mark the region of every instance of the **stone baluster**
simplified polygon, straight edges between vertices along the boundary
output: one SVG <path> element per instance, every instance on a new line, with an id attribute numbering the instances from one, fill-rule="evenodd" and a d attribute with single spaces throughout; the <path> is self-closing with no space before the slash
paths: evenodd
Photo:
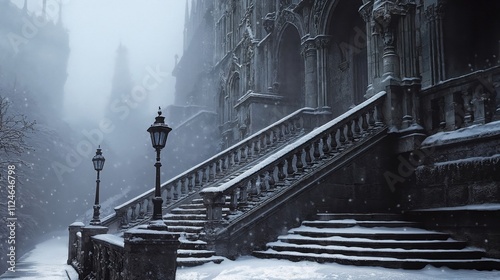
<path id="1" fill-rule="evenodd" d="M 238 201 L 237 190 L 236 188 L 230 192 L 230 198 L 229 207 L 231 212 L 235 212 L 237 210 L 238 206 Z"/>
<path id="2" fill-rule="evenodd" d="M 153 212 L 153 205 L 152 198 L 154 197 L 150 196 L 152 197 L 146 199 L 147 205 L 147 212 L 148 216 L 151 216 Z"/>
<path id="3" fill-rule="evenodd" d="M 345 131 L 344 130 L 345 126 L 343 125 L 341 125 L 339 129 L 339 135 L 340 149 L 341 151 L 345 149 L 345 146 L 347 143 L 345 135 Z"/>
<path id="4" fill-rule="evenodd" d="M 329 136 L 326 132 L 322 137 L 322 145 L 323 157 L 326 157 L 329 152 L 330 152 L 330 148 L 328 144 L 328 140 Z"/>
<path id="5" fill-rule="evenodd" d="M 189 174 L 187 178 L 188 182 L 188 192 L 190 193 L 194 191 L 194 186 L 193 182 L 194 178 L 192 178 L 196 175 L 192 174 Z"/>
<path id="6" fill-rule="evenodd" d="M 358 142 L 361 136 L 361 130 L 359 125 L 360 123 L 360 118 L 358 115 L 354 120 L 354 126 L 353 133 L 354 131 L 353 138 L 354 136 L 354 141 Z"/>
<path id="7" fill-rule="evenodd" d="M 376 124 L 375 117 L 375 112 L 374 108 L 370 108 L 369 111 L 368 116 L 369 114 L 368 122 L 369 126 L 368 130 L 371 131 L 373 131 L 375 128 L 375 122 Z"/>
<path id="8" fill-rule="evenodd" d="M 268 170 L 268 178 L 269 176 L 268 182 L 269 186 L 269 190 L 271 190 L 275 189 L 276 185 L 275 174 L 274 176 L 275 171 L 275 167 L 270 167 L 272 168 Z"/>
<path id="9" fill-rule="evenodd" d="M 293 164 L 294 156 L 293 154 L 286 159 L 287 163 L 287 178 L 292 178 L 295 173 L 294 167 Z"/>
<path id="10" fill-rule="evenodd" d="M 139 203 L 139 206 L 138 219 L 142 219 L 141 220 L 145 218 L 145 214 L 146 210 L 145 212 L 147 206 L 146 201 L 143 201 Z"/>
<path id="11" fill-rule="evenodd" d="M 258 201 L 258 198 L 259 192 L 257 184 L 258 184 L 258 176 L 255 178 L 251 178 L 249 182 L 250 184 L 250 189 L 249 194 L 252 202 L 253 201 Z"/>
<path id="12" fill-rule="evenodd" d="M 239 201 L 241 205 L 247 205 L 248 203 L 248 182 L 244 182 L 246 183 L 242 183 L 239 188 L 240 195 L 239 197 Z"/>
<path id="13" fill-rule="evenodd" d="M 161 196 L 164 197 L 164 206 L 166 206 L 172 203 L 173 195 L 173 188 L 171 184 L 167 184 L 166 186 L 166 190 L 162 193 L 166 193 L 165 194 Z"/>
<path id="14" fill-rule="evenodd" d="M 194 188 L 195 190 L 199 190 L 201 187 L 200 173 L 199 170 L 196 170 L 194 173 Z"/>
<path id="15" fill-rule="evenodd" d="M 266 136 L 266 146 L 269 147 L 274 145 L 274 144 L 272 140 L 272 133 L 271 131 L 269 132 L 265 132 Z"/>
<path id="16" fill-rule="evenodd" d="M 353 121 L 351 120 L 350 119 L 347 123 L 346 127 L 347 133 L 347 138 L 348 144 L 352 144 L 354 141 L 353 133 L 352 128 Z"/>
<path id="17" fill-rule="evenodd" d="M 259 193 L 262 197 L 263 196 L 269 191 L 269 187 L 267 183 L 268 180 L 266 172 L 264 172 L 259 175 L 259 183 L 260 181 L 259 188 Z"/>
<path id="18" fill-rule="evenodd" d="M 338 152 L 337 147 L 338 147 L 337 142 L 336 136 L 337 134 L 338 129 L 333 129 L 330 133 L 330 147 L 331 147 L 330 151 L 333 155 L 334 154 Z"/>
<path id="19" fill-rule="evenodd" d="M 283 169 L 284 167 L 284 163 L 285 162 L 281 161 L 277 164 L 278 168 L 278 181 L 280 185 L 285 181 L 283 180 L 287 177 L 286 176 Z"/>
<path id="20" fill-rule="evenodd" d="M 362 114 L 361 119 L 362 117 L 361 128 L 362 130 L 361 133 L 363 137 L 368 131 L 369 126 L 368 125 L 367 118 L 369 114 L 369 113 L 366 112 Z"/>
<path id="21" fill-rule="evenodd" d="M 320 140 L 315 140 L 313 146 L 313 151 L 314 161 L 318 161 L 319 160 L 321 156 L 320 149 L 319 144 L 320 146 Z"/>
<path id="22" fill-rule="evenodd" d="M 382 109 L 382 104 L 380 104 L 375 106 L 375 126 L 378 128 L 382 127 L 384 125 L 383 120 Z"/>
<path id="23" fill-rule="evenodd" d="M 242 163 L 246 162 L 247 158 L 246 152 L 247 146 L 245 145 L 244 144 L 242 148 L 241 146 L 240 152 L 241 150 L 240 155 L 240 163 Z"/>
<path id="24" fill-rule="evenodd" d="M 296 159 L 296 164 L 297 172 L 302 172 L 304 168 L 304 165 L 302 159 L 303 150 L 301 149 L 300 149 L 295 153 Z"/>
<path id="25" fill-rule="evenodd" d="M 312 163 L 311 152 L 310 154 L 311 146 L 306 146 L 305 149 L 305 162 L 307 167 L 310 168 Z"/>

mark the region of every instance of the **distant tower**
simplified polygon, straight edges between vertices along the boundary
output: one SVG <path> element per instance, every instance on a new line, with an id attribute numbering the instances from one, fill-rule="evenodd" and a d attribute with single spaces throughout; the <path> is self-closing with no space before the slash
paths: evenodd
<path id="1" fill-rule="evenodd" d="M 188 0 L 186 0 L 185 11 L 185 17 L 184 28 L 184 32 L 183 49 L 185 50 L 188 44 L 188 37 L 187 39 L 188 33 L 189 15 L 189 13 Z"/>
<path id="2" fill-rule="evenodd" d="M 27 2 L 29 1 L 25 0 L 24 2 L 23 11 L 26 15 L 28 11 L 28 6 Z"/>
<path id="3" fill-rule="evenodd" d="M 59 15 L 57 24 L 58 26 L 62 26 L 63 25 L 62 22 L 62 4 L 61 0 L 59 2 Z"/>
<path id="4" fill-rule="evenodd" d="M 46 16 L 46 0 L 43 0 L 43 4 L 42 15 L 45 19 Z"/>

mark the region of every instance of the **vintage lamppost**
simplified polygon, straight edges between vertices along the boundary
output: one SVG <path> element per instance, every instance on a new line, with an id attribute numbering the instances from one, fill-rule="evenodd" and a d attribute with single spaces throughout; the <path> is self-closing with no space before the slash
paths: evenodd
<path id="1" fill-rule="evenodd" d="M 95 203 L 93 207 L 94 211 L 93 218 L 90 222 L 91 225 L 99 225 L 101 224 L 100 217 L 100 213 L 99 192 L 100 176 L 100 172 L 103 168 L 105 162 L 105 158 L 103 157 L 101 147 L 100 149 L 100 145 L 96 152 L 96 154 L 92 159 L 92 163 L 93 161 L 94 168 L 97 172 L 96 189 L 95 199 Z"/>
<path id="2" fill-rule="evenodd" d="M 150 223 L 149 228 L 166 229 L 166 226 L 163 222 L 162 206 L 163 200 L 161 197 L 160 180 L 160 167 L 162 166 L 160 160 L 160 151 L 165 147 L 168 135 L 168 133 L 172 130 L 164 121 L 165 117 L 162 116 L 161 108 L 159 108 L 158 115 L 155 119 L 155 122 L 147 130 L 150 134 L 153 148 L 156 150 L 156 162 L 154 166 L 156 167 L 156 174 L 155 195 L 153 199 L 153 215 Z"/>

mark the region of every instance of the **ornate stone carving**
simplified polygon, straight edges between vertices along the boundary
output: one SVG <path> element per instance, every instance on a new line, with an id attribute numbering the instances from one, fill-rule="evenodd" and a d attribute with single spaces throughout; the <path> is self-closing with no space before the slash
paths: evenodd
<path id="1" fill-rule="evenodd" d="M 298 21 L 298 20 L 295 13 L 293 11 L 285 9 L 285 10 L 280 11 L 277 17 L 277 22 L 276 26 L 278 30 L 281 30 L 287 21 L 288 22 L 289 22 L 295 25 L 295 26 L 299 26 Z"/>
<path id="2" fill-rule="evenodd" d="M 271 33 L 274 29 L 275 22 L 276 18 L 276 13 L 274 12 L 272 13 L 268 13 L 265 17 L 263 21 L 263 26 L 267 33 Z"/>
<path id="3" fill-rule="evenodd" d="M 317 48 L 320 49 L 328 48 L 329 47 L 331 43 L 331 39 L 330 36 L 326 36 L 325 35 L 321 36 L 317 36 L 315 39 L 315 43 Z"/>
<path id="4" fill-rule="evenodd" d="M 319 29 L 319 25 L 322 12 L 326 3 L 326 0 L 319 0 L 314 3 L 314 5 L 313 10 L 314 14 L 313 16 L 315 29 L 318 31 Z"/>
<path id="5" fill-rule="evenodd" d="M 304 41 L 301 46 L 301 51 L 302 55 L 306 56 L 309 55 L 314 54 L 317 48 L 317 44 L 315 40 L 313 39 L 308 39 Z"/>

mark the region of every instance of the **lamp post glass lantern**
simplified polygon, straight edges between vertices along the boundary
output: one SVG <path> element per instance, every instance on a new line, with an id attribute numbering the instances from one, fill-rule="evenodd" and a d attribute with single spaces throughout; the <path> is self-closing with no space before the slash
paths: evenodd
<path id="1" fill-rule="evenodd" d="M 165 117 L 162 114 L 161 108 L 159 108 L 158 115 L 155 119 L 155 122 L 146 130 L 150 133 L 152 145 L 156 152 L 156 161 L 155 165 L 156 169 L 155 197 L 153 199 L 153 216 L 150 223 L 149 227 L 159 229 L 166 229 L 166 226 L 163 222 L 162 207 L 163 199 L 161 198 L 160 179 L 160 167 L 162 166 L 160 160 L 160 154 L 161 150 L 165 147 L 168 135 L 168 133 L 172 130 L 164 121 Z"/>
<path id="2" fill-rule="evenodd" d="M 91 225 L 99 225 L 101 224 L 100 217 L 100 209 L 99 194 L 100 176 L 100 172 L 103 168 L 105 162 L 105 158 L 103 157 L 101 148 L 100 147 L 97 149 L 96 154 L 92 159 L 93 164 L 95 169 L 97 173 L 96 185 L 95 202 L 93 208 L 94 209 L 93 218 L 90 222 Z"/>

